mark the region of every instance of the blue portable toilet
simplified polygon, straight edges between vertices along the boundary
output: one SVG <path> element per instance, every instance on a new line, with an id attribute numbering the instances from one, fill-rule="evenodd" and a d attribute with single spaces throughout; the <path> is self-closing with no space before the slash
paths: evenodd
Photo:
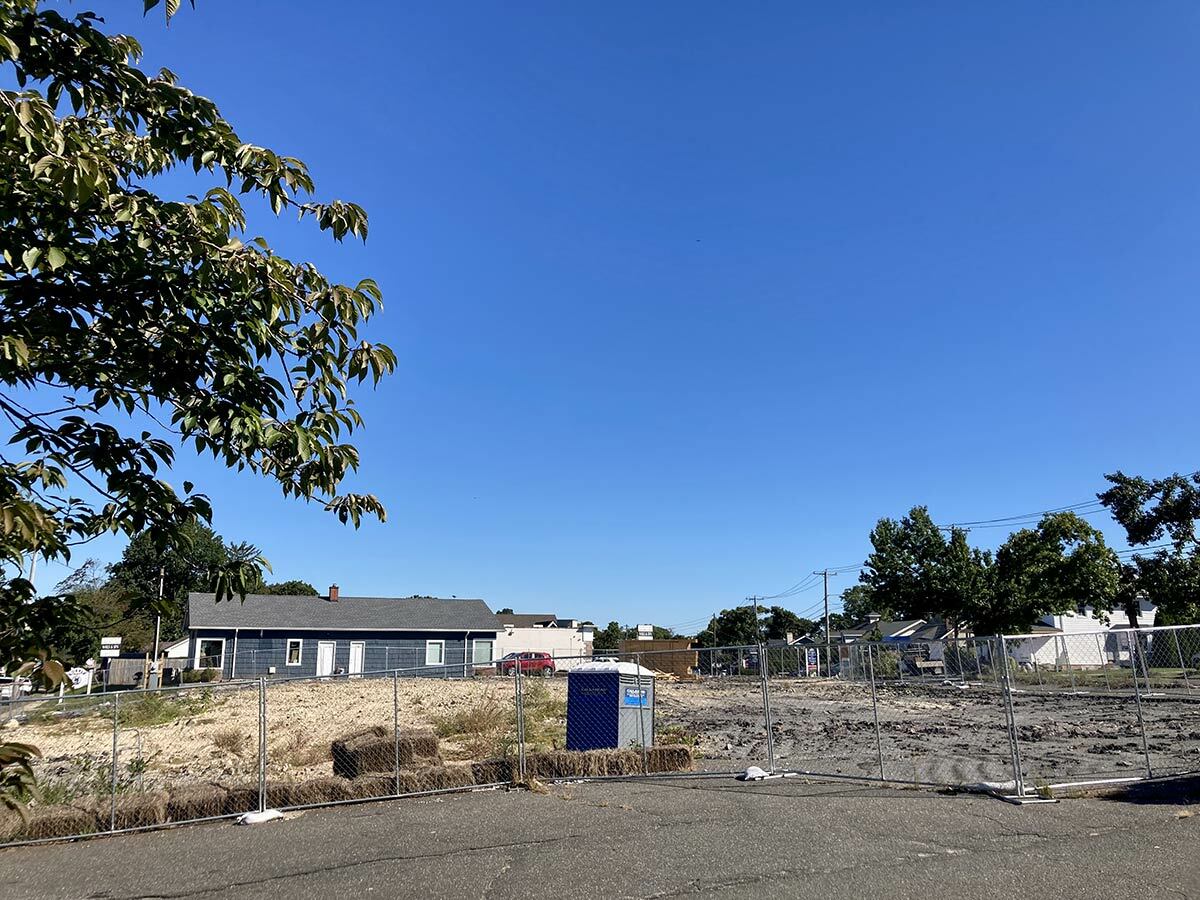
<path id="1" fill-rule="evenodd" d="M 606 659 L 581 664 L 568 671 L 567 750 L 620 749 L 653 745 L 654 725 L 654 672 L 634 663 Z"/>

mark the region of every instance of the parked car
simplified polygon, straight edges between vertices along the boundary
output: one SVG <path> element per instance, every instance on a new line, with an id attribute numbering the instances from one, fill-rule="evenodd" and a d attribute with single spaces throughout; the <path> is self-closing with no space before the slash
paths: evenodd
<path id="1" fill-rule="evenodd" d="M 549 677 L 554 675 L 556 668 L 554 658 L 547 652 L 522 652 L 508 654 L 498 662 L 497 667 L 499 674 L 513 676 L 518 670 L 523 674 L 531 674 Z"/>

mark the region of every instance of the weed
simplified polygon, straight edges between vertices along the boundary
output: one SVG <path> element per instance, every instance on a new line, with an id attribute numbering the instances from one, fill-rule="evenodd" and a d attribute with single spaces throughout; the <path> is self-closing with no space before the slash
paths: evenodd
<path id="1" fill-rule="evenodd" d="M 695 749 L 699 745 L 700 739 L 697 732 L 682 725 L 675 724 L 666 726 L 659 729 L 655 743 L 659 745 L 680 745 Z"/>
<path id="2" fill-rule="evenodd" d="M 247 736 L 244 732 L 234 728 L 225 728 L 215 732 L 212 737 L 212 743 L 218 749 L 239 757 L 247 747 Z"/>

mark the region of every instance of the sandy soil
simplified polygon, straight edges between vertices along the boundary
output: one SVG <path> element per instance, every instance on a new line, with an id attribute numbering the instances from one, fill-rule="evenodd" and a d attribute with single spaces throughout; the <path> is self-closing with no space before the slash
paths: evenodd
<path id="1" fill-rule="evenodd" d="M 1011 757 L 1001 697 L 993 685 L 893 685 L 877 691 L 881 739 L 876 743 L 870 688 L 862 684 L 780 679 L 771 682 L 775 758 L 780 767 L 851 775 L 878 774 L 880 752 L 889 779 L 961 783 L 1011 779 Z M 126 724 L 119 730 L 119 777 L 145 784 L 253 780 L 257 772 L 258 694 L 256 687 L 214 685 L 184 692 L 190 699 L 177 718 L 158 724 Z M 1138 775 L 1145 769 L 1134 697 L 1018 693 L 1015 710 L 1026 777 L 1050 782 L 1106 775 Z M 374 725 L 393 725 L 393 684 L 390 678 L 282 683 L 268 686 L 268 770 L 273 777 L 304 778 L 330 773 L 329 744 L 339 736 Z M 729 769 L 767 762 L 761 686 L 753 680 L 714 680 L 705 682 L 659 682 L 656 730 L 660 741 L 692 743 L 703 769 Z M 52 704 L 25 705 L 0 737 L 41 747 L 40 775 L 52 781 L 77 783 L 110 777 L 112 747 L 112 698 L 95 696 L 69 700 L 58 713 Z M 402 679 L 397 688 L 400 729 L 427 729 L 456 714 L 490 709 L 497 731 L 486 740 L 443 739 L 442 753 L 448 760 L 482 757 L 510 728 L 514 687 L 509 679 L 481 678 L 469 681 Z M 1200 770 L 1200 698 L 1158 696 L 1143 699 L 1151 762 L 1157 772 Z M 564 723 L 555 713 L 540 724 L 538 740 L 561 745 Z M 565 702 L 566 679 L 538 682 L 550 706 Z M 125 716 L 144 723 L 150 710 L 136 710 L 144 695 L 124 695 Z"/>

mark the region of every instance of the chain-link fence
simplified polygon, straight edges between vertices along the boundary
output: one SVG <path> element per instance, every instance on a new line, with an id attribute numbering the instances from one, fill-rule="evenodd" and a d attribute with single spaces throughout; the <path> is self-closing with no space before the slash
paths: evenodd
<path id="1" fill-rule="evenodd" d="M 0 704 L 4 741 L 32 744 L 42 752 L 34 763 L 42 794 L 30 804 L 28 818 L 0 815 L 0 843 L 46 840 L 207 820 L 271 808 L 284 809 L 559 779 L 706 776 L 761 768 L 767 772 L 921 785 L 982 786 L 1026 795 L 1080 782 L 1120 781 L 1200 771 L 1200 626 L 914 641 L 896 640 L 834 645 L 767 645 L 599 655 L 547 662 L 538 656 L 417 666 L 382 672 L 299 678 L 272 676 L 115 693 L 30 695 Z"/>

